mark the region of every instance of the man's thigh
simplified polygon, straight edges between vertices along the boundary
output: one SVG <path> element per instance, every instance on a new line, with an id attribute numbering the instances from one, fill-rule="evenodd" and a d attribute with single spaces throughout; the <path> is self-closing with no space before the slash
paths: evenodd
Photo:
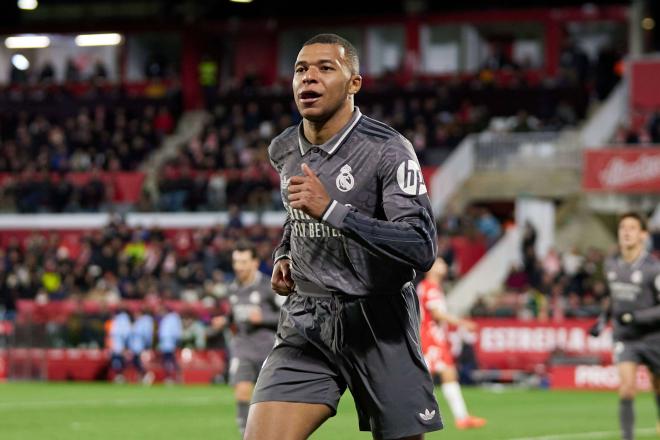
<path id="1" fill-rule="evenodd" d="M 411 290 L 392 297 L 362 299 L 345 303 L 342 312 L 342 328 L 343 334 L 341 339 L 342 365 L 356 403 L 361 430 L 370 430 L 376 439 L 396 439 L 414 436 L 443 428 L 440 414 L 433 392 L 433 383 L 421 351 L 418 330 L 419 315 L 415 292 Z"/>
<path id="2" fill-rule="evenodd" d="M 615 341 L 613 349 L 613 360 L 615 364 L 628 363 L 633 363 L 638 364 L 642 362 L 642 359 L 640 351 L 640 341 Z"/>
<path id="3" fill-rule="evenodd" d="M 333 415 L 333 410 L 325 404 L 316 404 L 292 402 L 267 401 L 255 403 L 250 406 L 245 435 L 245 440 L 305 440 L 324 422 Z"/>
<path id="4" fill-rule="evenodd" d="M 655 377 L 660 377 L 660 341 L 641 341 L 639 345 L 639 350 L 641 361 L 648 368 L 650 373 Z"/>
<path id="5" fill-rule="evenodd" d="M 307 308 L 312 307 L 313 303 L 296 295 L 288 301 L 285 315 L 293 310 L 298 314 L 305 313 L 306 319 L 315 321 L 301 323 L 293 319 L 282 319 L 279 326 L 277 343 L 267 358 L 259 374 L 252 400 L 253 404 L 264 402 L 290 402 L 314 404 L 323 404 L 330 407 L 334 416 L 340 398 L 346 388 L 346 382 L 339 372 L 333 355 L 325 346 L 324 342 L 318 333 L 319 329 L 331 324 L 332 320 Z"/>

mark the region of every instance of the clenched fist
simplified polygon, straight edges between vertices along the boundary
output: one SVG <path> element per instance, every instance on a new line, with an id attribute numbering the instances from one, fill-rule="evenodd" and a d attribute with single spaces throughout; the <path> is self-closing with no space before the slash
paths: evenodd
<path id="1" fill-rule="evenodd" d="M 291 176 L 288 188 L 289 194 L 288 199 L 291 207 L 301 210 L 315 219 L 320 219 L 323 214 L 331 202 L 331 200 L 323 184 L 311 168 L 306 164 L 301 165 L 304 176 Z"/>
<path id="2" fill-rule="evenodd" d="M 271 279 L 271 287 L 276 293 L 283 296 L 287 296 L 293 292 L 295 288 L 295 284 L 291 276 L 290 270 L 291 260 L 287 258 L 282 258 L 275 263 Z"/>

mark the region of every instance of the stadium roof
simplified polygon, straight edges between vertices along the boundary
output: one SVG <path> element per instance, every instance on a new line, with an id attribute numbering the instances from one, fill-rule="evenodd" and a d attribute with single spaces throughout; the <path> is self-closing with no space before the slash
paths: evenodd
<path id="1" fill-rule="evenodd" d="M 39 7 L 32 11 L 19 11 L 14 0 L 10 0 L 5 3 L 14 4 L 4 6 L 0 19 L 0 25 L 17 25 L 49 22 L 104 21 L 124 21 L 131 22 L 148 19 L 161 23 L 178 24 L 195 22 L 203 20 L 219 20 L 231 18 L 268 18 L 330 16 L 365 16 L 434 13 L 440 13 L 449 11 L 518 9 L 525 8 L 549 8 L 547 0 L 465 0 L 458 2 L 451 2 L 428 0 L 387 0 L 379 2 L 376 8 L 371 2 L 350 0 L 333 0 L 325 2 L 290 0 L 253 0 L 250 4 L 234 3 L 228 0 L 209 1 L 205 0 L 39 0 Z M 551 3 L 553 8 L 564 6 L 578 6 L 590 3 L 583 1 L 555 0 Z M 600 0 L 590 5 L 630 4 L 630 1 L 618 1 Z"/>

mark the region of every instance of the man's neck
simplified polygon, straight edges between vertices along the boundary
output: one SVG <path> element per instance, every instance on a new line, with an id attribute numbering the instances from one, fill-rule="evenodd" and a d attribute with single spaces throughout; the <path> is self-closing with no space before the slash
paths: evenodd
<path id="1" fill-rule="evenodd" d="M 238 279 L 239 284 L 242 286 L 250 285 L 250 284 L 254 283 L 254 282 L 256 278 L 256 272 L 254 273 L 252 273 L 249 275 L 244 279 Z"/>
<path id="2" fill-rule="evenodd" d="M 353 115 L 353 105 L 351 102 L 350 105 L 345 105 L 327 120 L 318 122 L 305 119 L 303 121 L 303 130 L 306 140 L 314 145 L 321 145 L 325 143 L 335 135 L 349 122 Z"/>
<path id="3" fill-rule="evenodd" d="M 637 246 L 630 248 L 622 248 L 621 253 L 623 260 L 627 263 L 632 263 L 639 258 L 643 251 L 643 246 Z"/>

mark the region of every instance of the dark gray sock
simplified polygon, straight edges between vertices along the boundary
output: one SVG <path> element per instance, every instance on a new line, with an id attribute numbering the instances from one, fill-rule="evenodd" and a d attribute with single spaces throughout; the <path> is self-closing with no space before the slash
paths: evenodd
<path id="1" fill-rule="evenodd" d="M 249 402 L 243 401 L 238 401 L 237 404 L 237 419 L 236 417 L 238 427 L 241 433 L 241 438 L 243 437 L 245 430 L 247 419 L 249 408 Z"/>
<path id="2" fill-rule="evenodd" d="M 633 440 L 634 436 L 633 427 L 634 429 L 634 408 L 632 399 L 620 399 L 619 408 L 619 416 L 622 438 L 622 440 Z"/>

